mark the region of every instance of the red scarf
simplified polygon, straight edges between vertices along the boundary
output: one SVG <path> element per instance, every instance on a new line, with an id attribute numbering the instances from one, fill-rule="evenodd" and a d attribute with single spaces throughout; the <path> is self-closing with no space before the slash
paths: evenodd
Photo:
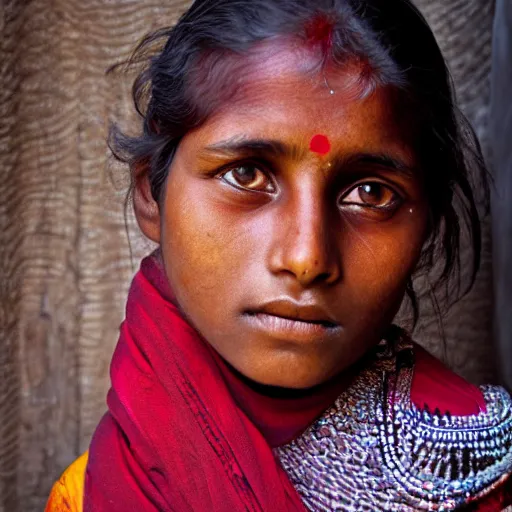
<path id="1" fill-rule="evenodd" d="M 329 406 L 346 386 L 350 378 L 348 373 L 301 396 L 272 398 L 262 393 L 231 369 L 185 320 L 175 304 L 159 256 L 154 255 L 145 259 L 133 281 L 128 298 L 126 315 L 111 365 L 111 387 L 107 400 L 109 410 L 99 424 L 90 446 L 84 493 L 84 512 L 173 511 L 182 512 L 305 511 L 300 498 L 272 453 L 272 447 L 289 441 L 302 431 Z M 429 379 L 416 387 L 414 402 L 421 406 L 425 403 L 434 406 L 428 387 L 438 379 Z M 457 391 L 457 404 L 461 402 L 460 387 Z"/>
<path id="2" fill-rule="evenodd" d="M 292 438 L 325 410 L 341 390 L 339 382 L 323 387 L 311 396 L 290 400 L 264 397 L 237 376 L 185 320 L 174 303 L 161 262 L 156 255 L 145 259 L 132 284 L 128 298 L 126 316 L 111 365 L 111 387 L 107 400 L 109 411 L 100 422 L 90 446 L 84 494 L 84 512 L 110 511 L 201 511 L 305 511 L 300 499 L 272 452 L 269 441 L 278 444 Z"/>

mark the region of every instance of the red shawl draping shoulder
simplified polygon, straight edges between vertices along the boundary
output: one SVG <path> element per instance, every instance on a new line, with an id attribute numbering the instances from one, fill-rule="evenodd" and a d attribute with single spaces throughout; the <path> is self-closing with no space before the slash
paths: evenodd
<path id="1" fill-rule="evenodd" d="M 187 512 L 210 511 L 223 512 L 246 511 L 305 511 L 301 500 L 274 456 L 271 447 L 285 443 L 300 433 L 329 406 L 345 387 L 351 376 L 347 374 L 301 397 L 269 397 L 260 393 L 236 374 L 185 320 L 175 304 L 159 256 L 155 254 L 145 259 L 133 281 L 129 294 L 125 319 L 111 365 L 112 386 L 107 397 L 108 410 L 98 426 L 90 446 L 84 489 L 84 512 L 170 511 Z M 485 407 L 480 391 L 453 374 L 434 358 L 418 348 L 411 398 L 416 405 L 449 410 L 454 414 L 475 414 Z"/>
<path id="2" fill-rule="evenodd" d="M 109 412 L 101 420 L 90 446 L 84 493 L 84 511 L 180 511 L 304 511 L 301 500 L 277 462 L 263 435 L 236 404 L 211 349 L 186 322 L 173 302 L 160 261 L 153 256 L 145 259 L 132 284 L 127 303 L 126 318 L 121 327 L 120 338 L 113 357 L 110 374 L 112 385 L 107 398 Z"/>

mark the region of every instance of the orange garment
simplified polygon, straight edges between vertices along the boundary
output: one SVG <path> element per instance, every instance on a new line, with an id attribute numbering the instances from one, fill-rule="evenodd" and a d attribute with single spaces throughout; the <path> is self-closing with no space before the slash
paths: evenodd
<path id="1" fill-rule="evenodd" d="M 85 476 L 85 472 L 88 459 L 88 453 L 87 451 L 67 468 L 58 481 L 54 484 L 44 512 L 82 512 L 83 497 Z"/>

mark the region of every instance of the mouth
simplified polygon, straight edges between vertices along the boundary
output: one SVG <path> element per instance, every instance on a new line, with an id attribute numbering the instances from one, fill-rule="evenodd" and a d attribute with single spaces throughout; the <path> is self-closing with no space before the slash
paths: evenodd
<path id="1" fill-rule="evenodd" d="M 252 327 L 262 330 L 276 338 L 298 341 L 319 341 L 323 338 L 339 334 L 342 328 L 340 324 L 334 320 L 328 312 L 316 304 L 302 304 L 287 300 L 279 300 L 266 303 L 260 307 L 244 311 L 244 317 Z"/>

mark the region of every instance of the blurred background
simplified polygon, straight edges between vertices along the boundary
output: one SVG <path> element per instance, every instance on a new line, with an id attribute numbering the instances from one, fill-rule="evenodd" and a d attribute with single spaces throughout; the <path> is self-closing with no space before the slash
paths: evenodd
<path id="1" fill-rule="evenodd" d="M 109 364 L 122 318 L 129 283 L 141 257 L 152 248 L 138 233 L 130 210 L 124 215 L 124 202 L 128 181 L 127 171 L 113 162 L 106 145 L 109 122 L 115 120 L 136 131 L 137 125 L 130 99 L 130 89 L 134 74 L 106 73 L 108 67 L 127 58 L 144 33 L 173 23 L 190 2 L 169 0 L 0 0 L 0 512 L 42 512 L 52 484 L 66 467 L 87 448 L 92 433 L 105 408 Z M 432 26 L 452 70 L 460 105 L 477 130 L 495 180 L 491 215 L 483 221 L 484 249 L 482 268 L 471 294 L 447 313 L 444 323 L 446 345 L 442 345 L 436 316 L 430 304 L 421 304 L 423 315 L 414 337 L 432 352 L 446 360 L 450 367 L 474 383 L 501 382 L 512 388 L 512 6 L 511 0 L 416 0 Z"/>

